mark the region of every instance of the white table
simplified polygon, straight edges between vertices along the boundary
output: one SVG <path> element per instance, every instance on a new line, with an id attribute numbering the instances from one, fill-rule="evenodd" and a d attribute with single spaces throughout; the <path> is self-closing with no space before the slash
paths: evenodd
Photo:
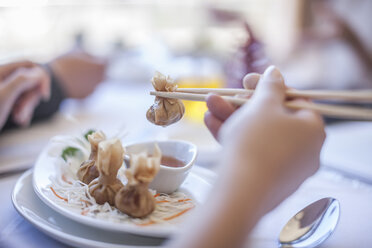
<path id="1" fill-rule="evenodd" d="M 322 162 L 326 165 L 314 176 L 304 183 L 302 187 L 276 209 L 265 216 L 257 226 L 247 242 L 252 247 L 275 247 L 280 230 L 289 218 L 307 204 L 322 197 L 331 196 L 337 198 L 341 204 L 341 218 L 335 233 L 322 247 L 372 247 L 372 155 L 371 151 L 372 143 L 372 123 L 342 123 L 327 127 L 328 138 L 322 153 Z M 40 151 L 46 144 L 51 136 L 59 134 L 78 134 L 89 128 L 97 128 L 105 130 L 130 130 L 124 141 L 129 142 L 136 140 L 177 138 L 188 140 L 197 144 L 200 151 L 198 164 L 216 170 L 218 152 L 220 148 L 202 124 L 190 123 L 186 120 L 176 125 L 165 128 L 157 127 L 147 122 L 145 118 L 145 112 L 152 102 L 153 98 L 144 94 L 149 86 L 123 85 L 111 83 L 103 85 L 94 95 L 83 101 L 67 101 L 62 108 L 60 113 L 47 122 L 38 124 L 26 130 L 11 131 L 0 136 L 0 173 L 10 168 L 24 168 L 31 167 Z M 66 247 L 41 233 L 16 213 L 11 203 L 10 196 L 13 187 L 20 174 L 7 177 L 0 177 L 0 199 L 4 199 L 0 208 L 0 247 Z M 347 173 L 343 176 L 340 172 Z"/>

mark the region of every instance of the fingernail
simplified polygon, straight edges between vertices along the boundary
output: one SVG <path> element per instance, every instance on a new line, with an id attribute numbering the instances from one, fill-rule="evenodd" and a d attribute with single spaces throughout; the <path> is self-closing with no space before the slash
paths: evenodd
<path id="1" fill-rule="evenodd" d="M 274 81 L 278 81 L 279 80 L 284 81 L 283 77 L 281 73 L 275 66 L 272 65 L 268 67 L 264 73 L 264 77 L 265 77 Z"/>
<path id="2" fill-rule="evenodd" d="M 261 75 L 257 73 L 249 73 L 251 74 L 247 74 L 243 79 L 243 87 L 246 89 L 254 89 L 259 81 L 261 77 Z"/>

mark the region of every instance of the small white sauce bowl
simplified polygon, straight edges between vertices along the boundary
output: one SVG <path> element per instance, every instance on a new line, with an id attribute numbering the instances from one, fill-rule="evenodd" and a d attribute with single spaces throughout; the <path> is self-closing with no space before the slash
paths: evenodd
<path id="1" fill-rule="evenodd" d="M 197 154 L 197 147 L 193 144 L 189 142 L 184 141 L 172 140 L 166 141 L 155 141 L 140 143 L 136 143 L 125 146 L 125 150 L 127 155 L 134 154 L 146 151 L 150 154 L 152 154 L 156 143 L 159 147 L 163 155 L 172 157 L 183 162 L 185 165 L 181 167 L 172 167 L 160 165 L 160 169 L 154 180 L 150 183 L 149 188 L 155 190 L 159 193 L 166 193 L 168 194 L 176 191 L 186 178 L 195 161 Z"/>

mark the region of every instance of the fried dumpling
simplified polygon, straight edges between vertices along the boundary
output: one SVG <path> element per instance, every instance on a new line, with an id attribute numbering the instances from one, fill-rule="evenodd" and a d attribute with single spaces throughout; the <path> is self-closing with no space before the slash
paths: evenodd
<path id="1" fill-rule="evenodd" d="M 99 173 L 99 177 L 93 180 L 89 185 L 89 192 L 95 199 L 98 204 L 103 204 L 107 201 L 110 205 L 114 205 L 115 201 L 115 194 L 124 186 L 121 182 L 117 177 L 118 171 L 122 165 L 123 162 L 124 150 L 121 143 L 118 139 L 113 139 L 100 142 L 98 148 L 98 152 L 96 165 Z"/>
<path id="2" fill-rule="evenodd" d="M 151 122 L 157 125 L 163 126 L 167 126 L 174 123 L 178 121 L 183 117 L 185 110 L 184 105 L 181 100 L 177 99 L 173 99 L 160 97 L 157 96 L 154 103 L 148 110 L 146 114 L 147 119 Z M 169 76 L 167 77 L 159 72 L 156 72 L 154 77 L 152 79 L 152 84 L 155 90 L 157 91 L 174 92 L 177 88 L 177 86 L 173 80 Z"/>
<path id="3" fill-rule="evenodd" d="M 161 154 L 160 148 L 156 144 L 153 156 L 148 156 L 146 152 L 131 155 L 130 160 L 130 168 L 125 171 L 125 174 L 128 180 L 128 184 L 123 187 L 117 194 L 115 198 L 115 206 L 121 211 L 130 216 L 138 218 L 147 216 L 154 211 L 156 202 L 152 194 L 149 192 L 148 187 L 149 183 L 153 180 L 160 168 Z"/>
<path id="4" fill-rule="evenodd" d="M 97 170 L 96 166 L 97 154 L 98 146 L 100 142 L 106 139 L 105 134 L 101 131 L 97 131 L 88 136 L 88 141 L 90 142 L 91 148 L 91 152 L 89 158 L 81 164 L 77 174 L 78 179 L 86 184 L 88 184 L 93 180 L 99 176 L 98 170 Z"/>

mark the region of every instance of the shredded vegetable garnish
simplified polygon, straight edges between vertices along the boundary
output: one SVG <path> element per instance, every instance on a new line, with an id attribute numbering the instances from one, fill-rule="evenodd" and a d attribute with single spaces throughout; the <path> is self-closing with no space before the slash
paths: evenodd
<path id="1" fill-rule="evenodd" d="M 91 204 L 91 202 L 81 199 L 81 201 L 85 203 L 87 205 L 85 206 L 90 206 Z"/>
<path id="2" fill-rule="evenodd" d="M 70 210 L 87 217 L 99 219 L 117 223 L 131 223 L 140 226 L 147 226 L 155 224 L 167 225 L 172 224 L 176 224 L 176 222 L 171 221 L 187 212 L 195 206 L 193 200 L 189 198 L 183 192 L 175 192 L 171 194 L 158 193 L 150 189 L 150 191 L 156 199 L 156 208 L 150 215 L 144 218 L 134 218 L 127 215 L 107 203 L 100 205 L 96 203 L 95 199 L 91 196 L 87 185 L 78 180 L 76 175 L 82 161 L 88 158 L 90 152 L 89 143 L 84 139 L 80 139 L 66 138 L 68 139 L 56 139 L 56 143 L 59 143 L 55 147 L 56 151 L 52 151 L 48 154 L 55 158 L 56 171 L 55 175 L 50 177 L 52 183 L 49 186 L 50 198 L 60 205 Z M 78 147 L 83 155 L 79 157 L 75 156 L 70 156 L 66 157 L 66 161 L 60 157 L 60 152 L 67 147 Z M 118 177 L 124 184 L 128 183 L 124 175 L 125 166 L 122 166 L 118 173 Z M 65 146 L 61 146 L 65 141 Z"/>
<path id="3" fill-rule="evenodd" d="M 62 176 L 62 180 L 66 182 L 66 183 L 73 184 L 68 180 L 67 180 L 65 175 L 63 173 Z"/>
<path id="4" fill-rule="evenodd" d="M 81 214 L 82 215 L 87 215 L 87 214 L 89 211 L 89 209 L 86 209 L 82 211 Z"/>
<path id="5" fill-rule="evenodd" d="M 136 225 L 141 226 L 146 226 L 151 225 L 156 223 L 153 221 L 148 221 L 150 222 L 140 224 L 136 224 Z"/>
<path id="6" fill-rule="evenodd" d="M 88 136 L 95 132 L 95 130 L 93 129 L 88 130 L 84 135 L 84 137 L 88 142 Z"/>
<path id="7" fill-rule="evenodd" d="M 67 147 L 62 151 L 61 156 L 66 162 L 67 160 L 68 157 L 73 157 L 77 155 L 80 150 L 78 148 L 74 147 Z"/>
<path id="8" fill-rule="evenodd" d="M 180 212 L 174 215 L 164 218 L 164 220 L 170 220 L 175 218 L 183 214 L 192 209 L 192 207 L 189 208 L 184 210 L 183 210 Z"/>
<path id="9" fill-rule="evenodd" d="M 163 218 L 164 221 L 167 221 L 175 218 L 182 215 L 183 214 L 187 212 L 193 208 L 194 207 L 190 207 L 190 208 L 182 210 L 182 211 L 171 216 Z M 139 224 L 136 225 L 142 226 L 146 226 L 151 225 L 157 223 L 153 221 L 148 221 L 150 222 Z"/>
<path id="10" fill-rule="evenodd" d="M 65 198 L 60 196 L 60 195 L 57 194 L 53 188 L 54 187 L 50 187 L 51 190 L 54 194 L 56 196 L 60 199 L 64 200 L 64 201 L 68 202 L 68 199 Z"/>

